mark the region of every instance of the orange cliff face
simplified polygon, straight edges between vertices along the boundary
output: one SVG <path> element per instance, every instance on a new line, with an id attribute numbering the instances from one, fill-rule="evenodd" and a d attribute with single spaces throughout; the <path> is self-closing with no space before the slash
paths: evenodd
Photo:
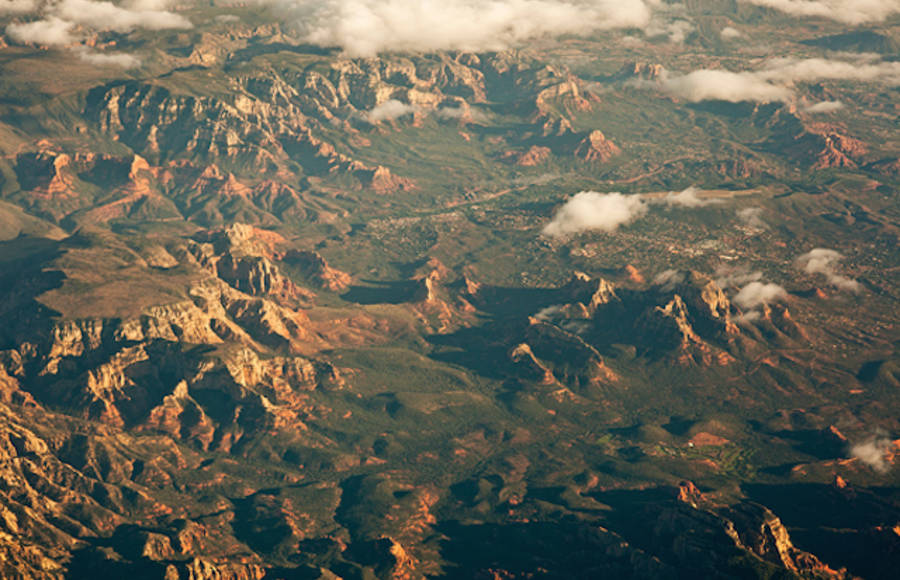
<path id="1" fill-rule="evenodd" d="M 46 198 L 71 198 L 78 195 L 73 189 L 75 180 L 72 155 L 50 151 L 40 151 L 35 153 L 19 154 L 16 160 L 16 167 L 20 182 L 20 186 L 24 189 L 33 191 L 35 195 Z"/>
<path id="2" fill-rule="evenodd" d="M 576 157 L 584 161 L 591 162 L 604 162 L 621 153 L 621 149 L 605 137 L 605 136 L 600 130 L 593 130 L 586 137 L 579 142 L 575 149 L 574 153 Z"/>
<path id="3" fill-rule="evenodd" d="M 523 152 L 519 151 L 507 151 L 502 154 L 501 159 L 506 162 L 524 167 L 532 167 L 537 166 L 549 160 L 551 153 L 551 149 L 545 146 L 533 145 Z"/>
<path id="4" fill-rule="evenodd" d="M 352 277 L 347 273 L 331 267 L 325 259 L 317 251 L 303 250 L 289 250 L 284 257 L 284 261 L 301 269 L 305 275 L 313 279 L 324 289 L 334 292 L 341 292 L 347 290 L 352 282 Z"/>

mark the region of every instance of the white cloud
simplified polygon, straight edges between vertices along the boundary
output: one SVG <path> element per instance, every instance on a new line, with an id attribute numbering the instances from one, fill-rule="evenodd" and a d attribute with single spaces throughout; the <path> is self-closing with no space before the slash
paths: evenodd
<path id="1" fill-rule="evenodd" d="M 429 52 L 443 50 L 499 50 L 538 38 L 568 34 L 584 35 L 599 30 L 619 28 L 644 28 L 649 22 L 651 11 L 646 0 L 300 0 L 272 0 L 300 30 L 307 41 L 318 45 L 341 48 L 349 57 L 370 57 L 382 52 Z"/>
<path id="2" fill-rule="evenodd" d="M 804 111 L 808 113 L 831 113 L 842 109 L 845 107 L 844 103 L 838 100 L 839 101 L 824 101 L 805 107 Z"/>
<path id="3" fill-rule="evenodd" d="M 467 112 L 464 108 L 460 107 L 447 107 L 436 110 L 436 114 L 440 117 L 450 119 L 458 119 L 462 118 L 466 116 Z"/>
<path id="4" fill-rule="evenodd" d="M 163 9 L 164 3 L 158 1 L 142 0 L 134 3 L 132 8 L 117 6 L 107 1 L 77 0 L 63 0 L 51 8 L 53 14 L 66 21 L 79 24 L 103 31 L 127 32 L 140 28 L 152 30 L 177 29 L 187 29 L 193 26 L 186 17 Z"/>
<path id="5" fill-rule="evenodd" d="M 436 110 L 435 113 L 438 117 L 446 119 L 459 119 L 470 120 L 476 122 L 484 122 L 488 120 L 488 115 L 476 108 L 470 107 L 444 107 Z"/>
<path id="6" fill-rule="evenodd" d="M 733 102 L 752 101 L 765 102 L 789 100 L 793 92 L 786 87 L 773 84 L 751 72 L 734 72 L 723 70 L 702 69 L 683 75 L 674 75 L 664 74 L 658 84 L 664 92 L 691 102 L 699 102 L 707 100 L 717 100 Z"/>
<path id="7" fill-rule="evenodd" d="M 124 53 L 101 53 L 83 49 L 77 51 L 79 58 L 87 63 L 98 66 L 109 66 L 123 68 L 138 68 L 141 64 L 141 60 L 137 57 L 133 55 Z"/>
<path id="8" fill-rule="evenodd" d="M 658 286 L 662 287 L 663 290 L 670 290 L 685 280 L 685 275 L 684 273 L 674 269 L 668 269 L 661 272 L 653 279 L 652 284 Z"/>
<path id="9" fill-rule="evenodd" d="M 761 280 L 763 275 L 760 271 L 751 272 L 745 267 L 721 266 L 716 269 L 715 276 L 715 282 L 721 288 L 725 288 L 743 285 L 752 282 Z"/>
<path id="10" fill-rule="evenodd" d="M 692 22 L 685 20 L 675 20 L 667 26 L 667 33 L 670 41 L 678 44 L 683 43 L 687 36 L 695 30 L 695 26 Z"/>
<path id="11" fill-rule="evenodd" d="M 745 325 L 751 325 L 762 317 L 762 307 L 772 303 L 785 301 L 788 297 L 787 291 L 779 284 L 763 282 L 763 273 L 759 271 L 750 271 L 747 267 L 723 265 L 717 268 L 715 274 L 715 282 L 722 289 L 741 287 L 731 300 L 743 310 L 736 318 L 736 322 Z"/>
<path id="12" fill-rule="evenodd" d="M 557 211 L 551 222 L 544 227 L 542 234 L 553 237 L 563 237 L 581 232 L 595 230 L 610 232 L 616 230 L 619 226 L 627 224 L 647 212 L 647 206 L 639 196 L 627 196 L 617 192 L 609 193 L 599 193 L 591 191 L 585 191 L 574 195 Z"/>
<path id="13" fill-rule="evenodd" d="M 767 227 L 766 223 L 762 219 L 763 209 L 758 207 L 742 208 L 736 212 L 737 217 L 747 226 L 755 228 L 763 229 Z"/>
<path id="14" fill-rule="evenodd" d="M 720 37 L 724 39 L 734 39 L 742 37 L 743 35 L 739 30 L 735 28 L 730 26 L 725 26 L 720 32 Z"/>
<path id="15" fill-rule="evenodd" d="M 542 309 L 535 314 L 533 318 L 543 322 L 551 322 L 560 315 L 563 310 L 563 305 L 552 305 Z"/>
<path id="16" fill-rule="evenodd" d="M 698 194 L 700 190 L 692 185 L 679 193 L 671 192 L 662 199 L 668 206 L 677 206 L 693 208 L 722 203 L 720 200 L 709 198 L 701 198 Z"/>
<path id="17" fill-rule="evenodd" d="M 765 304 L 781 301 L 787 298 L 787 293 L 783 287 L 777 284 L 771 283 L 765 283 L 758 281 L 753 281 L 744 286 L 734 297 L 733 301 L 744 309 L 752 309 Z"/>
<path id="18" fill-rule="evenodd" d="M 411 114 L 427 115 L 432 113 L 439 118 L 446 119 L 460 119 L 478 122 L 487 120 L 487 115 L 478 109 L 469 107 L 445 107 L 432 110 L 415 105 L 405 103 L 395 99 L 391 99 L 376 106 L 372 109 L 362 113 L 363 118 L 373 124 L 388 120 L 394 120 Z"/>
<path id="19" fill-rule="evenodd" d="M 820 248 L 816 248 L 804 254 L 803 254 L 796 259 L 797 266 L 806 272 L 812 274 L 821 274 L 825 276 L 830 284 L 841 290 L 857 293 L 861 291 L 862 287 L 860 283 L 855 280 L 839 274 L 835 273 L 835 266 L 843 257 L 840 253 L 832 249 Z"/>
<path id="20" fill-rule="evenodd" d="M 695 30 L 695 24 L 688 20 L 677 18 L 672 20 L 662 16 L 659 18 L 654 18 L 646 28 L 645 31 L 646 36 L 651 38 L 665 36 L 671 42 L 679 44 L 683 43 L 687 36 Z"/>
<path id="21" fill-rule="evenodd" d="M 770 81 L 787 83 L 800 82 L 815 82 L 827 80 L 881 81 L 891 85 L 900 85 L 900 62 L 886 62 L 873 59 L 872 55 L 845 55 L 852 60 L 841 60 L 821 58 L 800 59 L 788 58 L 779 58 L 769 61 L 764 68 L 757 72 L 760 77 Z"/>
<path id="22" fill-rule="evenodd" d="M 733 302 L 745 311 L 736 316 L 736 321 L 743 324 L 750 324 L 760 318 L 762 314 L 759 310 L 763 305 L 784 301 L 788 298 L 788 293 L 782 286 L 772 283 L 766 283 L 762 281 L 763 276 L 762 272 L 756 271 L 751 272 L 745 267 L 720 266 L 715 273 L 715 282 L 719 287 L 724 289 L 742 286 L 733 298 Z M 674 289 L 686 279 L 686 274 L 673 268 L 662 272 L 655 277 L 652 283 L 664 291 L 670 291 Z"/>
<path id="23" fill-rule="evenodd" d="M 0 0 L 0 14 L 24 14 L 33 12 L 37 10 L 38 4 L 36 0 Z"/>
<path id="24" fill-rule="evenodd" d="M 24 23 L 14 23 L 6 26 L 6 34 L 13 40 L 17 42 L 47 46 L 59 46 L 73 43 L 75 39 L 70 32 L 75 24 L 52 16 L 45 19 Z"/>
<path id="25" fill-rule="evenodd" d="M 755 322 L 762 318 L 762 313 L 757 310 L 751 310 L 740 314 L 734 318 L 735 322 L 738 324 L 749 327 Z"/>
<path id="26" fill-rule="evenodd" d="M 527 175 L 518 176 L 511 179 L 511 183 L 517 185 L 546 185 L 561 178 L 562 175 L 555 173 L 543 173 L 543 174 L 531 176 Z"/>
<path id="27" fill-rule="evenodd" d="M 173 3 L 173 0 L 126 0 L 120 4 L 127 8 L 138 11 L 163 11 L 169 9 Z"/>
<path id="28" fill-rule="evenodd" d="M 779 58 L 768 61 L 762 69 L 736 72 L 713 69 L 701 69 L 682 75 L 672 74 L 665 70 L 657 81 L 632 81 L 635 85 L 643 87 L 656 87 L 673 96 L 692 102 L 715 100 L 734 102 L 752 101 L 759 102 L 788 101 L 794 97 L 793 84 L 798 83 L 807 83 L 827 80 L 869 82 L 877 82 L 893 86 L 900 86 L 900 62 L 875 61 L 868 55 L 860 55 L 850 60 L 842 60 L 818 58 L 805 59 Z"/>
<path id="29" fill-rule="evenodd" d="M 883 21 L 893 14 L 900 13 L 900 4 L 895 0 L 742 0 L 757 5 L 773 8 L 795 16 L 811 16 L 822 17 L 854 25 L 872 22 L 879 22 Z"/>
<path id="30" fill-rule="evenodd" d="M 399 101 L 395 99 L 391 99 L 380 104 L 364 114 L 365 118 L 371 123 L 376 123 L 386 120 L 393 120 L 403 116 L 413 114 L 418 111 L 418 107 Z"/>
<path id="31" fill-rule="evenodd" d="M 669 42 L 680 44 L 684 42 L 689 35 L 696 30 L 696 25 L 691 19 L 685 4 L 678 2 L 664 2 L 660 0 L 645 0 L 652 8 L 652 13 L 649 21 L 643 29 L 644 37 L 652 39 L 662 37 L 666 37 Z"/>
<path id="32" fill-rule="evenodd" d="M 877 436 L 871 440 L 852 446 L 850 452 L 851 456 L 856 458 L 867 465 L 882 473 L 888 471 L 889 465 L 886 459 L 886 455 L 892 444 L 889 438 L 881 436 Z"/>
<path id="33" fill-rule="evenodd" d="M 797 258 L 798 265 L 808 273 L 833 273 L 833 265 L 843 257 L 840 253 L 834 250 L 822 248 L 816 248 L 802 255 Z"/>
<path id="34" fill-rule="evenodd" d="M 848 277 L 836 274 L 831 274 L 828 279 L 831 284 L 840 290 L 855 293 L 862 291 L 862 285 L 857 281 Z"/>
<path id="35" fill-rule="evenodd" d="M 78 0 L 62 0 L 39 5 L 35 0 L 0 0 L 0 14 L 11 11 L 41 11 L 43 19 L 25 23 L 14 23 L 7 26 L 6 33 L 13 41 L 49 46 L 60 46 L 74 43 L 78 38 L 72 33 L 77 25 L 91 30 L 102 31 L 129 32 L 139 28 L 154 30 L 192 28 L 189 19 L 165 9 L 169 0 L 133 0 L 122 5 L 116 5 L 108 1 Z M 94 59 L 95 64 L 99 64 L 104 60 L 109 64 L 133 66 L 134 62 L 119 55 L 109 58 Z"/>
<path id="36" fill-rule="evenodd" d="M 591 326 L 585 321 L 569 319 L 565 314 L 565 305 L 552 305 L 542 309 L 535 314 L 533 318 L 539 321 L 556 325 L 566 331 L 576 334 L 584 334 Z"/>

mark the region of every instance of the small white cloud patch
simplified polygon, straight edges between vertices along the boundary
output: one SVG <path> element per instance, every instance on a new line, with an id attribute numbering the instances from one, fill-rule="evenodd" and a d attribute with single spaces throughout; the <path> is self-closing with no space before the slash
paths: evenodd
<path id="1" fill-rule="evenodd" d="M 653 279 L 652 284 L 660 287 L 664 290 L 671 290 L 677 285 L 684 281 L 685 277 L 684 273 L 674 269 L 667 269 L 660 273 Z"/>
<path id="2" fill-rule="evenodd" d="M 413 114 L 419 110 L 414 106 L 395 99 L 391 99 L 374 107 L 363 116 L 371 123 L 377 123 L 386 120 L 393 120 L 404 116 Z"/>
<path id="3" fill-rule="evenodd" d="M 36 11 L 38 4 L 36 0 L 0 0 L 0 14 L 26 14 Z"/>
<path id="4" fill-rule="evenodd" d="M 839 101 L 824 101 L 805 107 L 804 111 L 808 113 L 831 113 L 845 108 L 844 102 Z"/>
<path id="5" fill-rule="evenodd" d="M 842 260 L 843 255 L 833 249 L 816 248 L 796 258 L 797 267 L 810 274 L 823 274 L 830 284 L 840 290 L 857 293 L 863 289 L 858 281 L 835 272 L 835 266 Z"/>
<path id="6" fill-rule="evenodd" d="M 671 43 L 682 44 L 691 32 L 692 33 L 696 28 L 692 21 L 681 19 L 669 20 L 662 18 L 652 20 L 645 30 L 646 36 L 652 38 L 666 36 Z"/>
<path id="7" fill-rule="evenodd" d="M 436 110 L 435 113 L 437 117 L 445 119 L 459 119 L 468 120 L 476 122 L 486 122 L 488 119 L 488 115 L 476 108 L 470 107 L 444 107 Z"/>
<path id="8" fill-rule="evenodd" d="M 739 286 L 752 282 L 760 281 L 764 275 L 759 271 L 749 271 L 746 267 L 738 266 L 721 266 L 716 269 L 715 276 L 715 282 L 722 289 Z"/>
<path id="9" fill-rule="evenodd" d="M 845 55 L 844 60 L 820 58 L 801 59 L 789 58 L 771 59 L 762 69 L 736 72 L 718 69 L 702 69 L 683 74 L 675 74 L 664 71 L 657 81 L 631 81 L 635 86 L 648 88 L 655 87 L 666 93 L 689 102 L 697 102 L 715 100 L 733 102 L 785 102 L 795 98 L 794 84 L 832 80 L 848 80 L 877 83 L 893 86 L 900 86 L 900 62 L 879 61 L 870 55 Z"/>
<path id="10" fill-rule="evenodd" d="M 76 40 L 71 33 L 74 23 L 53 16 L 44 19 L 25 23 L 11 23 L 6 28 L 6 34 L 15 42 L 45 46 L 64 46 L 72 43 Z"/>
<path id="11" fill-rule="evenodd" d="M 701 69 L 682 75 L 663 74 L 658 83 L 660 89 L 664 92 L 690 102 L 713 100 L 733 102 L 754 101 L 761 102 L 788 101 L 792 94 L 791 89 L 773 83 L 750 72 L 733 72 L 725 70 Z M 649 81 L 641 84 L 653 83 Z"/>
<path id="12" fill-rule="evenodd" d="M 853 445 L 850 449 L 850 453 L 852 457 L 856 458 L 873 469 L 882 473 L 887 472 L 890 466 L 886 460 L 886 455 L 892 443 L 889 438 L 882 436 L 877 436 L 863 443 Z"/>
<path id="13" fill-rule="evenodd" d="M 584 191 L 573 196 L 558 210 L 551 221 L 543 228 L 543 234 L 552 237 L 563 237 L 587 231 L 600 231 L 611 232 L 623 225 L 630 223 L 647 212 L 647 206 L 639 196 L 628 196 L 617 192 L 609 193 L 601 193 L 590 191 Z"/>
<path id="14" fill-rule="evenodd" d="M 761 229 L 767 228 L 766 224 L 762 219 L 763 209 L 758 207 L 742 208 L 736 212 L 737 216 L 746 226 Z"/>
<path id="15" fill-rule="evenodd" d="M 537 312 L 534 316 L 535 319 L 545 322 L 549 322 L 556 318 L 562 311 L 563 308 L 562 305 L 552 305 L 544 308 Z"/>
<path id="16" fill-rule="evenodd" d="M 747 309 L 753 309 L 763 305 L 769 304 L 787 299 L 787 292 L 782 286 L 772 283 L 765 283 L 758 281 L 754 281 L 745 285 L 734 297 L 733 301 L 741 307 Z"/>
<path id="17" fill-rule="evenodd" d="M 802 17 L 822 17 L 849 24 L 855 25 L 872 22 L 882 22 L 893 14 L 900 12 L 900 4 L 895 0 L 742 0 L 749 3 L 776 9 L 791 15 Z"/>
<path id="18" fill-rule="evenodd" d="M 139 67 L 142 61 L 137 57 L 133 55 L 124 53 L 104 53 L 96 52 L 85 49 L 81 49 L 76 51 L 81 60 L 93 65 L 117 67 L 126 69 Z"/>
<path id="19" fill-rule="evenodd" d="M 677 193 L 671 192 L 662 199 L 668 206 L 679 206 L 689 208 L 693 208 L 722 203 L 720 199 L 703 198 L 698 195 L 700 191 L 697 187 L 691 186 L 682 191 Z"/>
<path id="20" fill-rule="evenodd" d="M 740 288 L 731 300 L 743 310 L 735 319 L 740 324 L 749 325 L 758 320 L 762 317 L 762 308 L 773 303 L 786 301 L 788 297 L 787 291 L 779 284 L 764 282 L 762 271 L 752 271 L 744 266 L 734 266 L 724 265 L 717 268 L 715 274 L 715 282 L 721 289 Z"/>

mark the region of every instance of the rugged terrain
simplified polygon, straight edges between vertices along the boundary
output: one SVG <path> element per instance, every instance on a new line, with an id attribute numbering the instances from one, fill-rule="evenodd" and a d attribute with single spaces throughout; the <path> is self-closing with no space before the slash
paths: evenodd
<path id="1" fill-rule="evenodd" d="M 684 37 L 629 29 L 538 40 L 502 50 L 406 51 L 359 57 L 300 39 L 273 6 L 177 6 L 192 28 L 83 30 L 83 39 L 62 45 L 24 41 L 14 26 L 37 18 L 0 5 L 0 271 L 0 576 L 11 578 L 699 578 L 891 578 L 900 561 L 900 277 L 898 14 L 852 26 L 826 19 L 798 19 L 746 2 L 697 1 L 671 9 L 692 26 Z M 683 86 L 697 69 L 756 71 L 779 96 L 770 99 L 698 97 Z M 581 227 L 564 221 L 572 196 L 583 191 L 628 208 L 628 218 Z M 123 69 L 85 57 L 113 50 L 141 55 L 142 65 Z M 742 41 L 728 40 L 724 27 L 743 30 Z M 808 70 L 830 58 L 828 74 Z"/>

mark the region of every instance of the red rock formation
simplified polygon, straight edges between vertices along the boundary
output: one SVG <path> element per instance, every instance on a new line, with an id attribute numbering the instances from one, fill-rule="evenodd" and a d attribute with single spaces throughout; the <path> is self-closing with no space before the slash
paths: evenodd
<path id="1" fill-rule="evenodd" d="M 552 153 L 549 147 L 534 145 L 525 151 L 508 151 L 501 155 L 501 160 L 505 162 L 525 167 L 532 167 L 543 163 L 547 161 Z"/>
<path id="2" fill-rule="evenodd" d="M 622 151 L 617 146 L 607 139 L 602 132 L 598 130 L 593 130 L 586 137 L 579 142 L 575 149 L 575 156 L 580 159 L 590 162 L 605 162 Z"/>
<path id="3" fill-rule="evenodd" d="M 384 194 L 399 191 L 408 191 L 414 189 L 415 185 L 411 179 L 395 176 L 387 167 L 379 166 L 373 169 L 364 167 L 357 169 L 354 173 L 364 186 L 373 189 L 376 193 Z"/>
<path id="4" fill-rule="evenodd" d="M 684 480 L 678 484 L 678 489 L 676 499 L 679 501 L 695 506 L 703 499 L 703 496 L 694 483 L 688 480 Z"/>
<path id="5" fill-rule="evenodd" d="M 644 277 L 637 268 L 630 264 L 625 266 L 625 273 L 630 281 L 639 284 L 644 284 L 646 281 Z"/>
<path id="6" fill-rule="evenodd" d="M 654 80 L 660 77 L 664 71 L 662 64 L 642 63 L 632 61 L 624 64 L 615 76 L 622 79 L 635 78 L 646 80 Z"/>
<path id="7" fill-rule="evenodd" d="M 303 250 L 291 250 L 284 256 L 284 261 L 297 267 L 308 277 L 316 280 L 322 288 L 335 292 L 340 292 L 346 290 L 352 282 L 352 277 L 347 273 L 331 267 L 325 259 L 317 251 Z"/>
<path id="8" fill-rule="evenodd" d="M 556 382 L 553 372 L 538 360 L 535 356 L 530 346 L 526 343 L 521 343 L 513 348 L 509 354 L 510 359 L 519 368 L 523 378 L 546 384 L 552 384 Z"/>

